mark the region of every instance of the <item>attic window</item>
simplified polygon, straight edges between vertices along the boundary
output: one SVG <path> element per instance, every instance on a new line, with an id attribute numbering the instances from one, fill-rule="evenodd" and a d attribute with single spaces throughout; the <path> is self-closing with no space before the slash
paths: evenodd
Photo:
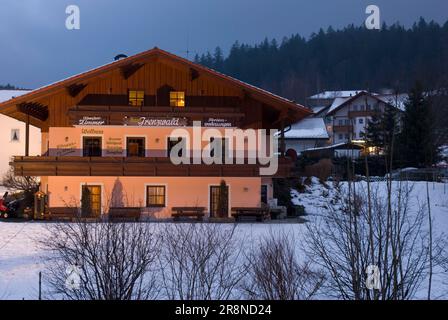
<path id="1" fill-rule="evenodd" d="M 144 98 L 145 92 L 143 91 L 134 90 L 130 90 L 129 93 L 129 105 L 134 106 L 143 106 L 144 102 Z"/>
<path id="2" fill-rule="evenodd" d="M 170 106 L 175 107 L 185 107 L 185 92 L 181 91 L 171 91 L 170 94 Z"/>
<path id="3" fill-rule="evenodd" d="M 20 142 L 20 130 L 18 129 L 12 129 L 11 132 L 11 142 Z"/>

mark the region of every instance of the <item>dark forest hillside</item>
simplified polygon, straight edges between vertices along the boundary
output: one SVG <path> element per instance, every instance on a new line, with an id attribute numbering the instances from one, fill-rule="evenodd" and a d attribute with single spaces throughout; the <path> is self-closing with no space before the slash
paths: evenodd
<path id="1" fill-rule="evenodd" d="M 448 22 L 442 26 L 434 22 L 428 22 L 421 18 L 417 23 L 407 29 L 397 24 L 390 26 L 383 25 L 381 30 L 368 30 L 364 26 L 358 27 L 350 25 L 341 30 L 334 30 L 330 27 L 327 31 L 321 30 L 307 39 L 297 34 L 283 39 L 281 42 L 266 39 L 261 43 L 254 45 L 241 44 L 237 42 L 233 45 L 228 56 L 224 57 L 221 48 L 216 48 L 214 52 L 195 57 L 195 61 L 255 85 L 300 102 L 304 102 L 305 97 L 323 90 L 354 89 L 368 89 L 375 91 L 386 88 L 407 92 L 418 79 L 429 89 L 444 86 L 448 83 Z"/>

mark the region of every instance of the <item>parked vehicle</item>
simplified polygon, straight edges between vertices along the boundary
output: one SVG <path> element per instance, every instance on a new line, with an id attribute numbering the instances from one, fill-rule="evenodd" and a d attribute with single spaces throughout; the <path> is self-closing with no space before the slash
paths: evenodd
<path id="1" fill-rule="evenodd" d="M 7 200 L 8 196 L 8 192 L 6 192 L 0 200 L 0 217 L 6 219 L 13 217 L 17 217 L 18 210 L 20 207 L 21 201 L 25 200 L 22 198 L 14 199 L 9 201 Z"/>

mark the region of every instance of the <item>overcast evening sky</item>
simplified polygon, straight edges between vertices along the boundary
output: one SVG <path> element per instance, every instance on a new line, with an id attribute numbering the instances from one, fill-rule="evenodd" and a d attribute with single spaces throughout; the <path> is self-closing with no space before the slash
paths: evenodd
<path id="1" fill-rule="evenodd" d="M 442 24 L 448 20 L 448 0 L 442 0 L 227 0 L 48 0 L 0 0 L 0 84 L 10 83 L 22 87 L 35 88 L 112 61 L 117 53 L 134 54 L 156 46 L 182 56 L 186 56 L 187 47 L 190 52 L 189 58 L 220 46 L 226 52 L 235 41 L 253 44 L 261 41 L 266 37 L 279 39 L 297 33 L 307 37 L 312 33 L 331 25 L 336 29 L 352 23 L 359 25 L 364 24 L 366 6 L 372 3 L 380 7 L 381 21 L 391 24 L 397 21 L 408 27 L 421 16 L 428 21 L 433 20 Z M 81 30 L 69 30 L 65 29 L 66 7 L 73 4 L 79 6 L 81 13 Z"/>

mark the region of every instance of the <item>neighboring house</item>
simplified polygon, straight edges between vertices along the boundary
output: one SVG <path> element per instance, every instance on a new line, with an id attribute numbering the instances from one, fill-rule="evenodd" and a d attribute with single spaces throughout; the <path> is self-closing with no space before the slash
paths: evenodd
<path id="1" fill-rule="evenodd" d="M 13 155 L 25 155 L 25 141 L 26 127 L 25 123 L 0 113 L 0 180 L 10 167 L 9 163 Z M 40 155 L 41 151 L 41 138 L 40 129 L 30 125 L 30 136 L 29 155 L 35 156 L 36 155 Z M 0 90 L 0 103 L 11 99 L 11 98 L 20 96 L 29 92 L 29 90 Z"/>
<path id="2" fill-rule="evenodd" d="M 363 135 L 369 122 L 374 114 L 379 115 L 384 112 L 386 105 L 390 105 L 400 110 L 404 110 L 404 103 L 408 97 L 407 94 L 401 94 L 383 93 L 385 94 L 372 93 L 365 90 L 344 90 L 342 91 L 325 91 L 314 95 L 307 98 L 307 106 L 313 111 L 312 115 L 293 125 L 290 130 L 285 135 L 287 143 L 287 148 L 294 148 L 298 154 L 308 149 L 314 154 L 326 154 L 322 152 L 315 152 L 316 149 L 334 153 L 334 156 L 352 155 L 354 151 L 352 147 L 344 151 L 344 146 L 353 145 L 353 143 L 363 146 Z M 309 137 L 313 134 L 319 132 L 322 134 L 318 137 Z M 330 147 L 335 144 L 337 148 Z"/>
<path id="3" fill-rule="evenodd" d="M 362 90 L 353 90 L 349 91 L 328 91 L 312 96 L 307 100 L 311 105 L 324 104 L 315 116 L 324 118 L 330 138 L 332 144 L 337 144 L 351 142 L 363 143 L 363 135 L 369 122 L 374 114 L 380 115 L 384 112 L 386 105 L 394 106 L 399 110 L 404 110 L 404 102 L 407 98 L 407 94 L 384 94 L 372 93 Z"/>
<path id="4" fill-rule="evenodd" d="M 329 107 L 333 102 L 337 98 L 346 98 L 354 96 L 361 92 L 367 90 L 344 90 L 342 91 L 325 91 L 308 97 L 306 102 L 308 106 L 314 110 L 316 110 L 315 113 L 319 113 L 322 110 Z"/>
<path id="5" fill-rule="evenodd" d="M 329 140 L 329 136 L 323 118 L 308 117 L 294 124 L 293 124 L 289 130 L 285 132 L 286 149 L 293 149 L 299 154 L 303 151 L 307 149 L 313 148 L 322 147 L 328 144 Z"/>
<path id="6" fill-rule="evenodd" d="M 325 114 L 325 119 L 331 138 L 333 144 L 352 142 L 364 143 L 363 136 L 370 121 L 374 115 L 380 116 L 385 110 L 387 105 L 393 106 L 387 100 L 376 94 L 372 94 L 368 92 L 362 91 L 354 96 L 346 98 L 336 98 Z"/>
<path id="7" fill-rule="evenodd" d="M 292 160 L 286 157 L 278 158 L 278 170 L 269 175 L 260 175 L 261 161 L 251 165 L 245 158 L 243 164 L 220 164 L 208 165 L 204 162 L 176 165 L 169 156 L 172 149 L 182 142 L 197 150 L 206 147 L 215 137 L 200 138 L 208 126 L 222 134 L 228 129 L 278 129 L 282 130 L 310 114 L 308 109 L 291 101 L 156 48 L 105 65 L 30 92 L 0 104 L 0 112 L 21 121 L 31 123 L 42 130 L 42 157 L 15 157 L 13 163 L 16 175 L 41 177 L 41 191 L 46 194 L 50 213 L 73 214 L 81 204 L 81 196 L 85 195 L 92 213 L 96 217 L 108 214 L 111 207 L 129 207 L 148 216 L 159 218 L 170 217 L 174 207 L 204 207 L 209 217 L 229 217 L 232 207 L 259 207 L 273 198 L 273 177 L 287 177 L 291 174 Z M 250 148 L 242 136 L 243 154 L 249 154 Z M 200 135 L 198 145 L 188 137 Z M 284 155 L 284 142 L 281 137 L 280 154 Z M 199 131 L 192 126 L 194 121 L 201 124 Z"/>

